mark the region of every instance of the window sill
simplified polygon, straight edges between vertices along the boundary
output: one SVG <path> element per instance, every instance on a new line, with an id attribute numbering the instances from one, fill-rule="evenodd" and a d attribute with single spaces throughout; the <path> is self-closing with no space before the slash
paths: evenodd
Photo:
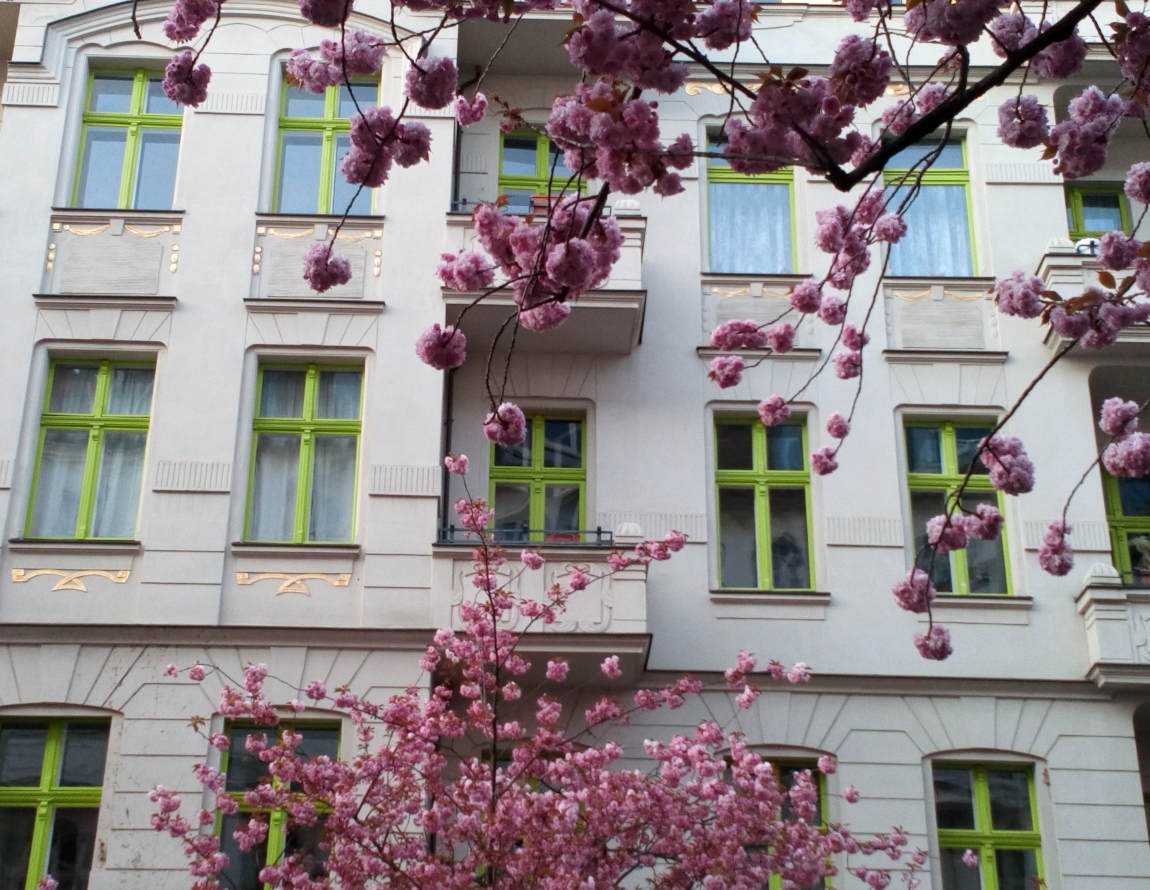
<path id="1" fill-rule="evenodd" d="M 1029 623 L 1029 612 L 1034 608 L 1034 598 L 1029 596 L 960 594 L 939 594 L 934 601 L 932 611 L 935 619 L 943 623 L 974 624 L 1025 625 Z M 925 616 L 919 620 L 925 622 Z"/>
<path id="2" fill-rule="evenodd" d="M 910 349 L 887 349 L 882 352 L 885 361 L 892 364 L 933 364 L 937 362 L 957 362 L 967 364 L 1003 364 L 1008 360 L 1009 352 L 1000 350 L 943 349 L 927 348 L 912 348 Z"/>
<path id="3" fill-rule="evenodd" d="M 288 556 L 303 558 L 318 558 L 322 559 L 355 558 L 361 555 L 363 547 L 357 544 L 318 544 L 289 542 L 285 543 L 263 543 L 231 542 L 230 549 L 232 555 L 239 557 L 264 557 L 273 556 L 277 557 Z"/>
<path id="4" fill-rule="evenodd" d="M 764 618 L 800 620 L 824 620 L 831 601 L 831 593 L 822 591 L 774 591 L 766 589 L 710 589 L 710 600 L 716 605 L 718 619 Z"/>
<path id="5" fill-rule="evenodd" d="M 279 222 L 291 221 L 312 222 L 337 222 L 346 218 L 340 213 L 300 213 L 256 212 L 256 216 L 259 220 Z M 382 214 L 359 214 L 357 215 L 347 215 L 346 220 L 351 223 L 366 223 L 373 224 L 382 222 L 384 218 Z"/>
<path id="6" fill-rule="evenodd" d="M 19 538 L 8 540 L 8 551 L 14 553 L 44 554 L 55 553 L 133 555 L 142 552 L 143 546 L 141 541 L 85 539 L 68 540 Z"/>
<path id="7" fill-rule="evenodd" d="M 818 348 L 796 348 L 784 353 L 774 352 L 768 349 L 752 350 L 722 350 L 709 346 L 701 346 L 696 348 L 697 356 L 708 361 L 718 356 L 735 355 L 756 359 L 768 359 L 772 361 L 800 361 L 813 362 L 818 360 L 822 355 L 822 350 Z"/>

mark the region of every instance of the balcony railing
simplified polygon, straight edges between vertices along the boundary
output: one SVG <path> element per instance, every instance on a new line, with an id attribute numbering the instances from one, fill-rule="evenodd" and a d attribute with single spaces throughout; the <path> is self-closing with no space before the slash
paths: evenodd
<path id="1" fill-rule="evenodd" d="M 487 534 L 489 542 L 503 546 L 564 547 L 610 548 L 615 546 L 613 533 L 600 527 L 587 530 L 553 529 L 530 529 L 525 526 L 519 528 L 501 528 L 490 530 Z M 453 526 L 449 526 L 438 530 L 436 543 L 440 545 L 459 545 L 476 546 L 479 537 L 469 530 Z"/>
<path id="2" fill-rule="evenodd" d="M 1110 688 L 1134 688 L 1142 691 L 1150 690 L 1150 588 L 1144 585 L 1133 587 L 1123 584 L 1123 578 L 1110 565 L 1098 564 L 1088 571 L 1081 591 L 1076 598 L 1077 608 L 1084 622 L 1089 662 L 1087 676 L 1099 686 Z"/>

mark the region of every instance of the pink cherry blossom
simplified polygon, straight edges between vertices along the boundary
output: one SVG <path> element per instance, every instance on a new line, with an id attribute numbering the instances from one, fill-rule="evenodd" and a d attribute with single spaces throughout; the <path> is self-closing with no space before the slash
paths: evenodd
<path id="1" fill-rule="evenodd" d="M 457 121 L 459 125 L 465 127 L 480 122 L 485 115 L 488 103 L 487 97 L 481 92 L 477 92 L 470 101 L 461 95 L 456 97 L 454 108 Z"/>
<path id="2" fill-rule="evenodd" d="M 603 675 L 610 679 L 619 679 L 622 675 L 622 671 L 619 662 L 619 657 L 615 654 L 604 659 L 600 665 L 600 669 Z"/>
<path id="3" fill-rule="evenodd" d="M 1017 271 L 1008 278 L 996 280 L 996 300 L 999 309 L 1003 314 L 1028 318 L 1038 317 L 1043 307 L 1041 294 L 1045 287 L 1040 278 Z"/>
<path id="4" fill-rule="evenodd" d="M 961 858 L 962 863 L 969 868 L 977 868 L 979 864 L 979 856 L 970 848 L 966 849 Z"/>
<path id="5" fill-rule="evenodd" d="M 741 381 L 744 362 L 740 356 L 718 356 L 712 360 L 710 371 L 708 375 L 721 388 L 728 388 L 736 385 Z"/>
<path id="6" fill-rule="evenodd" d="M 852 785 L 848 785 L 844 787 L 842 795 L 845 802 L 853 804 L 856 803 L 860 800 L 861 795 L 855 786 Z"/>
<path id="7" fill-rule="evenodd" d="M 711 336 L 711 347 L 726 351 L 752 349 L 761 349 L 767 344 L 767 334 L 758 323 L 750 320 L 733 320 L 722 323 L 713 330 Z"/>
<path id="8" fill-rule="evenodd" d="M 1000 106 L 998 112 L 998 137 L 1008 146 L 1024 149 L 1033 148 L 1043 143 L 1049 132 L 1049 123 L 1047 110 L 1034 95 L 1027 94 L 1016 98 L 1009 99 Z"/>
<path id="9" fill-rule="evenodd" d="M 835 448 L 831 446 L 826 446 L 817 450 L 810 455 L 811 465 L 812 470 L 818 475 L 828 475 L 834 472 L 838 468 L 838 464 L 835 458 Z"/>
<path id="10" fill-rule="evenodd" d="M 498 406 L 497 410 L 486 417 L 484 424 L 484 433 L 490 441 L 507 446 L 517 445 L 523 442 L 526 432 L 526 418 L 522 411 L 515 403 L 505 402 Z"/>
<path id="11" fill-rule="evenodd" d="M 822 301 L 822 289 L 820 284 L 813 279 L 807 279 L 794 287 L 791 293 L 790 300 L 791 305 L 798 311 L 804 313 L 817 313 Z"/>
<path id="12" fill-rule="evenodd" d="M 996 435 L 980 442 L 980 458 L 989 470 L 989 480 L 994 487 L 1008 494 L 1016 495 L 1028 492 L 1034 487 L 1034 467 L 1024 449 L 1021 441 L 1017 437 Z"/>
<path id="13" fill-rule="evenodd" d="M 923 658 L 931 660 L 946 660 L 953 652 L 948 629 L 935 623 L 926 634 L 914 634 L 914 644 Z"/>
<path id="14" fill-rule="evenodd" d="M 1102 462 L 1108 472 L 1115 476 L 1130 478 L 1139 478 L 1150 475 L 1150 434 L 1134 432 L 1108 445 L 1102 454 Z"/>
<path id="15" fill-rule="evenodd" d="M 448 472 L 457 475 L 463 476 L 467 474 L 469 466 L 469 460 L 466 454 L 457 454 L 451 453 L 444 457 L 444 465 Z"/>
<path id="16" fill-rule="evenodd" d="M 945 514 L 941 514 L 930 519 L 926 526 L 926 536 L 927 542 L 938 554 L 945 554 L 955 550 L 964 549 L 967 545 L 967 529 L 965 524 L 960 518 Z"/>
<path id="17" fill-rule="evenodd" d="M 892 592 L 899 607 L 905 610 L 916 613 L 923 613 L 927 611 L 936 594 L 935 589 L 927 572 L 920 568 L 913 568 L 904 579 L 896 583 L 892 588 Z"/>
<path id="18" fill-rule="evenodd" d="M 1124 192 L 1132 200 L 1145 204 L 1150 205 L 1150 162 L 1140 162 L 1132 165 L 1128 171 L 1124 186 Z"/>
<path id="19" fill-rule="evenodd" d="M 450 104 L 453 100 L 458 82 L 458 74 L 454 61 L 446 56 L 432 59 L 425 58 L 416 60 L 408 69 L 405 80 L 405 93 L 416 104 L 429 109 L 441 109 Z"/>
<path id="20" fill-rule="evenodd" d="M 211 75 L 211 69 L 205 64 L 195 65 L 196 55 L 190 50 L 185 50 L 173 57 L 166 67 L 162 87 L 165 95 L 175 103 L 195 107 L 201 104 L 207 98 L 207 90 Z"/>
<path id="21" fill-rule="evenodd" d="M 757 412 L 763 424 L 768 427 L 774 426 L 784 422 L 789 418 L 791 412 L 790 407 L 781 395 L 775 394 L 761 401 L 757 408 Z"/>
<path id="22" fill-rule="evenodd" d="M 303 18 L 317 25 L 325 27 L 337 27 L 345 20 L 351 9 L 351 0 L 298 0 L 300 12 Z"/>
<path id="23" fill-rule="evenodd" d="M 835 354 L 833 362 L 836 376 L 844 380 L 858 377 L 861 373 L 862 367 L 862 352 L 848 350 Z"/>
<path id="24" fill-rule="evenodd" d="M 1140 409 L 1137 403 L 1112 396 L 1104 401 L 1100 411 L 1099 427 L 1108 435 L 1112 437 L 1119 437 L 1128 435 L 1136 431 Z"/>
<path id="25" fill-rule="evenodd" d="M 322 242 L 314 242 L 305 254 L 304 262 L 303 277 L 314 291 L 321 294 L 335 286 L 344 285 L 351 280 L 352 274 L 350 262 L 347 258 L 333 255 L 330 243 Z"/>
<path id="26" fill-rule="evenodd" d="M 826 427 L 828 434 L 834 438 L 841 439 L 846 438 L 850 431 L 850 423 L 840 412 L 832 412 L 828 418 Z"/>
<path id="27" fill-rule="evenodd" d="M 173 43 L 187 43 L 196 38 L 203 23 L 216 16 L 220 0 L 176 0 L 168 11 L 163 27 L 165 35 Z"/>
<path id="28" fill-rule="evenodd" d="M 994 540 L 998 538 L 1004 521 L 1003 517 L 997 508 L 989 504 L 978 504 L 973 513 L 955 515 L 954 519 L 962 522 L 968 537 L 978 540 Z"/>
<path id="29" fill-rule="evenodd" d="M 1122 232 L 1115 231 L 1104 234 L 1100 240 L 1100 246 L 1098 261 L 1101 266 L 1112 271 L 1120 271 L 1131 268 L 1135 264 L 1137 253 L 1142 244 L 1136 239 L 1126 237 Z"/>
<path id="30" fill-rule="evenodd" d="M 424 363 L 439 370 L 446 370 L 460 367 L 467 359 L 467 340 L 463 332 L 453 326 L 443 328 L 437 322 L 423 332 L 416 343 L 415 352 Z"/>
<path id="31" fill-rule="evenodd" d="M 533 570 L 537 570 L 542 568 L 544 564 L 544 559 L 538 552 L 528 549 L 523 549 L 520 554 L 521 563 L 527 568 Z"/>

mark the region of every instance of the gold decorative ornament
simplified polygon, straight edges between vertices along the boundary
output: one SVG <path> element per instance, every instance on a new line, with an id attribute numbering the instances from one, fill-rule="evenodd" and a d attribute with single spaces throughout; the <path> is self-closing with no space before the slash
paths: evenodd
<path id="1" fill-rule="evenodd" d="M 61 579 L 52 586 L 51 591 L 70 590 L 84 592 L 89 591 L 83 579 L 87 577 L 101 577 L 113 583 L 122 584 L 126 583 L 132 573 L 127 569 L 116 570 L 88 569 L 73 570 L 48 568 L 42 569 L 32 569 L 12 568 L 10 574 L 11 580 L 15 583 L 25 583 L 40 576 L 57 576 Z"/>
<path id="2" fill-rule="evenodd" d="M 300 573 L 266 572 L 257 573 L 241 572 L 235 572 L 235 579 L 237 584 L 246 586 L 267 580 L 282 580 L 281 584 L 275 594 L 280 595 L 290 593 L 310 596 L 311 592 L 305 581 L 320 580 L 328 582 L 332 587 L 348 587 L 351 577 L 351 573 Z"/>

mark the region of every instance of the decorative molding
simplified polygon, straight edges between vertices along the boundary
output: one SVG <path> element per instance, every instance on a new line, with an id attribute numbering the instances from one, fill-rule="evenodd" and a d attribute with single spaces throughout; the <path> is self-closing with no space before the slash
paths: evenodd
<path id="1" fill-rule="evenodd" d="M 985 169 L 985 178 L 987 183 L 1031 183 L 1047 185 L 1053 183 L 1061 183 L 1061 177 L 1054 173 L 1054 169 L 1052 163 L 1018 162 L 997 162 L 986 164 Z"/>
<path id="2" fill-rule="evenodd" d="M 59 102 L 60 87 L 58 83 L 39 83 L 8 81 L 4 86 L 1 103 L 7 106 L 39 106 L 44 107 L 57 106 Z"/>
<path id="3" fill-rule="evenodd" d="M 311 591 L 305 582 L 311 580 L 320 580 L 328 582 L 332 587 L 348 587 L 351 577 L 351 573 L 297 573 L 269 572 L 253 573 L 238 571 L 235 574 L 236 583 L 240 585 L 250 585 L 267 580 L 282 580 L 281 584 L 276 591 L 276 596 L 290 593 L 311 596 Z"/>
<path id="4" fill-rule="evenodd" d="M 437 465 L 373 465 L 371 469 L 369 496 L 414 496 L 439 497 L 443 470 Z"/>
<path id="5" fill-rule="evenodd" d="M 263 116 L 265 109 L 265 92 L 247 92 L 209 91 L 208 98 L 195 111 L 199 114 L 229 114 Z"/>
<path id="6" fill-rule="evenodd" d="M 134 309 L 115 306 L 106 309 L 54 309 L 38 307 L 34 338 L 38 341 L 47 340 L 64 340 L 142 342 L 165 342 L 170 338 L 171 314 L 170 306 L 162 309 Z"/>
<path id="7" fill-rule="evenodd" d="M 230 492 L 231 462 L 171 461 L 159 461 L 157 466 L 153 491 L 183 492 L 225 493 Z"/>
<path id="8" fill-rule="evenodd" d="M 1104 521 L 1088 520 L 1086 521 L 1072 521 L 1069 538 L 1074 551 L 1090 551 L 1109 554 L 1112 549 L 1108 524 Z M 1048 526 L 1054 519 L 1048 520 L 1029 520 L 1024 523 L 1024 545 L 1027 550 L 1038 550 L 1042 545 L 1042 540 Z"/>
<path id="9" fill-rule="evenodd" d="M 699 543 L 706 542 L 708 537 L 706 515 L 701 513 L 675 513 L 640 511 L 599 511 L 597 515 L 597 525 L 606 531 L 616 533 L 623 525 L 639 526 L 638 536 L 659 538 L 673 530 L 677 530 L 687 535 L 688 543 Z M 625 547 L 634 542 L 624 538 L 615 540 L 617 546 Z"/>
<path id="10" fill-rule="evenodd" d="M 894 364 L 932 364 L 940 362 L 998 365 L 1005 364 L 1009 356 L 1008 351 L 996 350 L 925 349 L 885 349 L 882 354 L 886 362 Z"/>
<path id="11" fill-rule="evenodd" d="M 374 348 L 377 338 L 379 309 L 372 306 L 358 311 L 337 306 L 325 306 L 316 301 L 309 300 L 306 305 L 294 305 L 289 308 L 276 301 L 270 301 L 268 306 L 259 305 L 263 300 L 254 299 L 245 301 L 248 314 L 246 329 L 246 345 L 283 345 Z"/>
<path id="12" fill-rule="evenodd" d="M 51 591 L 71 590 L 82 592 L 89 591 L 83 579 L 87 577 L 101 577 L 113 583 L 124 584 L 130 578 L 131 571 L 127 569 L 114 570 L 94 569 L 82 569 L 78 570 L 45 568 L 36 569 L 11 568 L 10 573 L 11 580 L 15 583 L 25 583 L 40 576 L 57 576 L 61 579 L 52 586 Z"/>
<path id="13" fill-rule="evenodd" d="M 910 362 L 892 362 L 888 364 L 892 399 L 896 404 L 911 405 L 930 405 L 947 404 L 985 408 L 1008 403 L 1004 363 L 970 362 L 958 358 L 954 361 L 940 362 L 921 360 Z"/>
<path id="14" fill-rule="evenodd" d="M 831 516 L 826 519 L 826 540 L 828 546 L 857 546 L 903 548 L 906 544 L 902 520 L 897 518 L 865 517 L 837 517 Z"/>
<path id="15" fill-rule="evenodd" d="M 11 458 L 0 458 L 0 489 L 9 489 L 11 486 L 11 481 L 13 462 Z"/>

